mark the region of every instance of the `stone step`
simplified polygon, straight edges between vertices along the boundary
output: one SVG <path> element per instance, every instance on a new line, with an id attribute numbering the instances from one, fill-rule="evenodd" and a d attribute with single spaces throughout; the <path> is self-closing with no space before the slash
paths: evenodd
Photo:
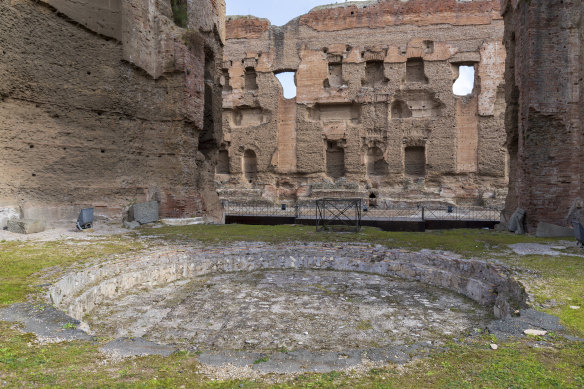
<path id="1" fill-rule="evenodd" d="M 194 218 L 171 218 L 161 219 L 160 222 L 165 225 L 172 226 L 182 226 L 189 225 L 204 224 L 204 219 L 201 217 L 196 217 Z"/>

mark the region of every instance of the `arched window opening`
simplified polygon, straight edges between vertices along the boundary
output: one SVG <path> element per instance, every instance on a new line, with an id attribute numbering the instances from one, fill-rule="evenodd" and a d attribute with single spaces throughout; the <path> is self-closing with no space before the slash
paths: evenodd
<path id="1" fill-rule="evenodd" d="M 459 66 L 458 70 L 459 76 L 453 85 L 453 94 L 457 96 L 466 96 L 472 94 L 474 87 L 475 74 L 475 70 L 474 66 Z"/>
<path id="2" fill-rule="evenodd" d="M 369 196 L 369 206 L 372 207 L 377 207 L 377 197 L 372 191 Z"/>
<path id="3" fill-rule="evenodd" d="M 282 72 L 276 74 L 276 76 L 282 86 L 284 98 L 288 99 L 292 99 L 296 97 L 297 90 L 296 85 L 295 76 L 295 72 Z"/>

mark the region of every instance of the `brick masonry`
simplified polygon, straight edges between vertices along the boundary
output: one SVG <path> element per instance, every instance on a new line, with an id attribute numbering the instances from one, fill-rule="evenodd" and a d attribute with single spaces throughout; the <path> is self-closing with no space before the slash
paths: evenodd
<path id="1" fill-rule="evenodd" d="M 378 203 L 430 201 L 498 206 L 503 204 L 507 191 L 507 153 L 504 146 L 504 68 L 503 25 L 498 0 L 457 1 L 411 0 L 383 0 L 376 2 L 338 4 L 318 7 L 283 26 L 272 26 L 266 19 L 233 15 L 226 19 L 227 36 L 223 66 L 224 104 L 222 151 L 228 154 L 229 166 L 216 175 L 220 198 L 245 202 L 308 201 L 324 196 L 377 197 Z M 475 66 L 475 88 L 469 96 L 454 96 L 452 89 L 461 65 Z M 294 71 L 298 95 L 290 101 L 282 98 L 282 88 L 274 74 L 286 71 Z M 256 155 L 256 177 L 250 181 L 243 171 L 244 155 L 248 150 Z M 416 150 L 415 169 L 408 166 L 407 150 Z"/>
<path id="2" fill-rule="evenodd" d="M 584 14 L 581 0 L 502 0 L 502 12 L 505 22 L 505 44 L 508 54 L 505 77 L 507 109 L 506 115 L 507 143 L 510 153 L 511 164 L 509 194 L 506 206 L 508 213 L 519 207 L 526 209 L 526 222 L 528 231 L 534 231 L 539 221 L 543 221 L 567 226 L 573 217 L 582 219 L 577 206 L 582 206 L 583 188 L 583 149 L 584 112 L 581 105 L 583 89 L 581 85 L 583 75 L 584 41 L 583 23 Z"/>

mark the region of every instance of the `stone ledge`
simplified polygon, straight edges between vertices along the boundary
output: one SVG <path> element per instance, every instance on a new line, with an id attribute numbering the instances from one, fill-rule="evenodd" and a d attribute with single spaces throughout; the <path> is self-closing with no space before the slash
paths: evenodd
<path id="1" fill-rule="evenodd" d="M 171 251 L 160 251 L 144 257 L 126 259 L 113 263 L 96 265 L 79 272 L 69 274 L 49 288 L 49 297 L 51 302 L 79 320 L 102 302 L 113 299 L 138 287 L 159 287 L 175 281 L 208 274 L 271 269 L 315 269 L 370 273 L 385 276 L 391 276 L 417 281 L 450 290 L 466 296 L 485 306 L 492 306 L 494 315 L 500 318 L 508 316 L 515 310 L 526 306 L 527 295 L 522 285 L 510 276 L 506 267 L 482 261 L 462 259 L 453 254 L 424 250 L 416 253 L 380 247 L 372 250 L 367 245 L 349 245 L 341 250 L 323 254 L 323 248 L 315 245 L 290 245 L 285 247 L 262 244 L 247 244 L 250 246 L 211 249 L 207 248 L 183 248 Z"/>

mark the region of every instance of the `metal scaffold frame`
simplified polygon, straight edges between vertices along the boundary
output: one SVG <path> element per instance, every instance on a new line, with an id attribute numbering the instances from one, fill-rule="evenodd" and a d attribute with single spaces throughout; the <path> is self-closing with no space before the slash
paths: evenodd
<path id="1" fill-rule="evenodd" d="M 316 231 L 338 230 L 358 232 L 361 227 L 361 220 L 363 205 L 362 199 L 358 198 L 345 199 L 335 198 L 324 198 L 316 201 Z"/>

